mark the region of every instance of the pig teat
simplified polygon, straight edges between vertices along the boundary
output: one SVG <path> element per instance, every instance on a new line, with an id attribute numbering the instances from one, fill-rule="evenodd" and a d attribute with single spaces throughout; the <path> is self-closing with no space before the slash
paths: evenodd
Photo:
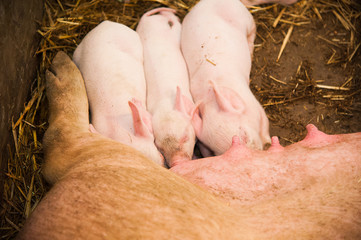
<path id="1" fill-rule="evenodd" d="M 255 149 L 251 147 L 249 147 L 245 141 L 241 140 L 239 136 L 236 135 L 232 137 L 232 143 L 230 148 L 223 154 L 220 156 L 225 156 L 223 157 L 228 158 L 237 157 L 235 158 L 251 157 L 251 155 L 258 152 L 259 153 L 264 151 L 263 150 Z M 279 141 L 277 136 L 273 136 L 271 145 L 268 149 L 263 152 L 274 153 L 284 151 L 284 147 L 280 145 Z"/>
<path id="2" fill-rule="evenodd" d="M 269 149 L 266 150 L 269 152 L 278 152 L 284 150 L 284 147 L 280 145 L 279 140 L 277 136 L 273 136 L 271 139 L 271 145 Z"/>
<path id="3" fill-rule="evenodd" d="M 307 131 L 307 135 L 306 136 L 303 140 L 299 142 L 301 145 L 306 146 L 311 148 L 322 147 L 336 142 L 339 140 L 339 136 L 335 135 L 328 135 L 317 129 L 317 127 L 312 124 L 308 124 L 306 127 Z"/>
<path id="4" fill-rule="evenodd" d="M 339 135 L 329 135 L 319 130 L 318 130 L 316 126 L 312 124 L 308 124 L 306 127 L 307 131 L 307 134 L 305 138 L 299 142 L 289 146 L 298 145 L 303 146 L 311 148 L 316 148 L 323 147 L 337 142 L 341 139 Z M 239 136 L 235 135 L 232 139 L 232 144 L 230 148 L 224 154 L 224 155 L 235 152 L 244 154 L 249 153 L 253 151 L 258 151 L 260 150 L 255 150 L 247 146 L 246 142 L 241 140 Z M 271 138 L 271 146 L 265 151 L 269 153 L 274 153 L 283 151 L 286 148 L 279 144 L 279 139 L 276 135 Z"/>

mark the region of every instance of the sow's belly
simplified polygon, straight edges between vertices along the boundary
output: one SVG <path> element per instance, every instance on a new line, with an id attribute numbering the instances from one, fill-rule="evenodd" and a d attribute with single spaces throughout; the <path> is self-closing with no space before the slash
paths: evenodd
<path id="1" fill-rule="evenodd" d="M 345 189 L 350 185 L 361 186 L 357 181 L 361 178 L 361 133 L 338 135 L 328 135 L 321 132 L 313 125 L 307 125 L 308 134 L 304 140 L 286 147 L 279 145 L 277 137 L 273 137 L 271 146 L 267 151 L 253 150 L 240 143 L 238 139 L 234 138 L 230 149 L 222 155 L 218 156 L 182 162 L 169 169 L 173 172 L 221 197 L 232 204 L 244 205 L 285 196 L 296 193 L 312 194 L 310 190 L 318 192 L 330 186 L 343 186 L 339 189 Z"/>

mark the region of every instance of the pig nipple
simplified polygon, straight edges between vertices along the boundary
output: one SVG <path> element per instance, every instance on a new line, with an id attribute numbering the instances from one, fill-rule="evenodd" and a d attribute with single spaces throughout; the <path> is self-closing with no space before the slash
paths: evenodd
<path id="1" fill-rule="evenodd" d="M 236 135 L 232 137 L 232 147 L 235 146 L 241 145 L 240 138 Z"/>
<path id="2" fill-rule="evenodd" d="M 268 148 L 267 152 L 279 152 L 284 150 L 284 147 L 280 145 L 279 140 L 277 136 L 273 136 L 271 139 L 271 145 L 269 149 Z"/>
<path id="3" fill-rule="evenodd" d="M 246 141 L 243 137 L 242 140 L 242 142 L 239 136 L 235 135 L 232 138 L 232 142 L 231 146 L 229 150 L 232 149 L 245 149 L 250 151 L 251 150 L 247 147 L 246 143 Z"/>
<path id="4" fill-rule="evenodd" d="M 237 157 L 241 157 L 247 155 L 247 156 L 250 155 L 252 150 L 247 147 L 245 143 L 240 140 L 239 136 L 236 135 L 232 137 L 232 142 L 231 147 L 222 155 L 226 155 L 230 156 L 234 155 Z"/>
<path id="5" fill-rule="evenodd" d="M 312 124 L 308 124 L 306 127 L 307 131 L 307 135 L 306 136 L 303 140 L 299 142 L 300 144 L 309 147 L 314 147 L 312 148 L 319 147 L 320 147 L 328 145 L 337 141 L 338 137 L 336 136 L 332 136 L 324 133 L 318 130 L 317 127 Z"/>

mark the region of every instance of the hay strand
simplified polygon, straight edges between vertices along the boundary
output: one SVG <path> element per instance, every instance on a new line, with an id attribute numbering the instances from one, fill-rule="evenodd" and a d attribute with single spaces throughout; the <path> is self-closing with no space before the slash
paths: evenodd
<path id="1" fill-rule="evenodd" d="M 325 89 L 335 90 L 348 91 L 350 90 L 350 88 L 340 87 L 332 86 L 317 84 L 316 83 L 315 87 Z"/>
<path id="2" fill-rule="evenodd" d="M 278 24 L 282 16 L 286 9 L 287 8 L 283 8 L 277 17 L 272 25 L 273 28 L 275 28 Z"/>
<path id="3" fill-rule="evenodd" d="M 272 78 L 272 80 L 282 84 L 286 85 L 288 84 L 284 82 L 280 80 L 279 80 L 274 77 L 270 75 L 271 76 L 269 76 L 271 80 Z"/>
<path id="4" fill-rule="evenodd" d="M 276 62 L 279 62 L 279 60 L 289 40 L 293 30 L 294 26 L 292 24 L 288 30 L 288 31 L 284 39 L 279 53 L 277 58 Z"/>
<path id="5" fill-rule="evenodd" d="M 352 60 L 352 59 L 358 50 L 361 44 L 361 43 L 359 43 L 351 54 L 348 59 L 348 62 L 351 62 Z"/>

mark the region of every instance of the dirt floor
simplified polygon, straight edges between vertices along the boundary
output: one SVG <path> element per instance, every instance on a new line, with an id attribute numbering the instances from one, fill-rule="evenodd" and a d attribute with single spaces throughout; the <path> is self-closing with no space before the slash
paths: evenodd
<path id="1" fill-rule="evenodd" d="M 287 145 L 302 139 L 306 135 L 305 126 L 310 123 L 314 124 L 321 130 L 329 134 L 357 132 L 361 131 L 361 82 L 360 78 L 361 68 L 361 57 L 359 53 L 354 54 L 351 61 L 348 61 L 351 34 L 335 16 L 331 10 L 321 13 L 322 19 L 315 16 L 307 16 L 307 19 L 298 19 L 294 22 L 310 22 L 300 26 L 295 26 L 285 49 L 277 63 L 277 58 L 283 41 L 290 27 L 287 23 L 276 28 L 270 27 L 283 7 L 279 6 L 277 10 L 268 12 L 272 18 L 264 19 L 265 14 L 254 13 L 257 24 L 257 37 L 251 75 L 251 88 L 265 108 L 270 121 L 270 132 L 272 136 L 279 136 L 281 144 Z M 344 90 L 326 89 L 330 87 L 340 87 Z M 358 21 L 354 26 L 361 26 Z"/>
<path id="2" fill-rule="evenodd" d="M 360 31 L 361 9 L 359 0 L 300 0 L 297 4 L 287 7 L 275 4 L 250 8 L 257 25 L 257 34 L 251 76 L 251 89 L 264 107 L 270 120 L 270 134 L 279 137 L 282 146 L 301 140 L 306 134 L 306 124 L 313 123 L 321 130 L 329 134 L 361 132 L 361 62 Z M 22 227 L 25 220 L 43 197 L 48 188 L 41 176 L 41 168 L 43 160 L 42 137 L 47 128 L 47 104 L 44 88 L 44 72 L 49 66 L 56 52 L 60 50 L 65 51 L 71 56 L 77 45 L 86 34 L 99 23 L 106 19 L 122 23 L 134 29 L 141 15 L 148 10 L 162 6 L 175 8 L 181 19 L 197 1 L 193 0 L 131 0 L 126 4 L 120 0 L 94 0 L 90 1 L 56 0 L 47 0 L 44 6 L 46 13 L 38 31 L 42 38 L 37 54 L 42 60 L 38 70 L 39 75 L 32 85 L 32 94 L 19 119 L 14 119 L 13 132 L 16 149 L 9 149 L 11 157 L 8 163 L 7 179 L 4 186 L 5 194 L 0 214 L 0 239 L 12 239 Z M 277 62 L 283 44 L 285 47 Z"/>

